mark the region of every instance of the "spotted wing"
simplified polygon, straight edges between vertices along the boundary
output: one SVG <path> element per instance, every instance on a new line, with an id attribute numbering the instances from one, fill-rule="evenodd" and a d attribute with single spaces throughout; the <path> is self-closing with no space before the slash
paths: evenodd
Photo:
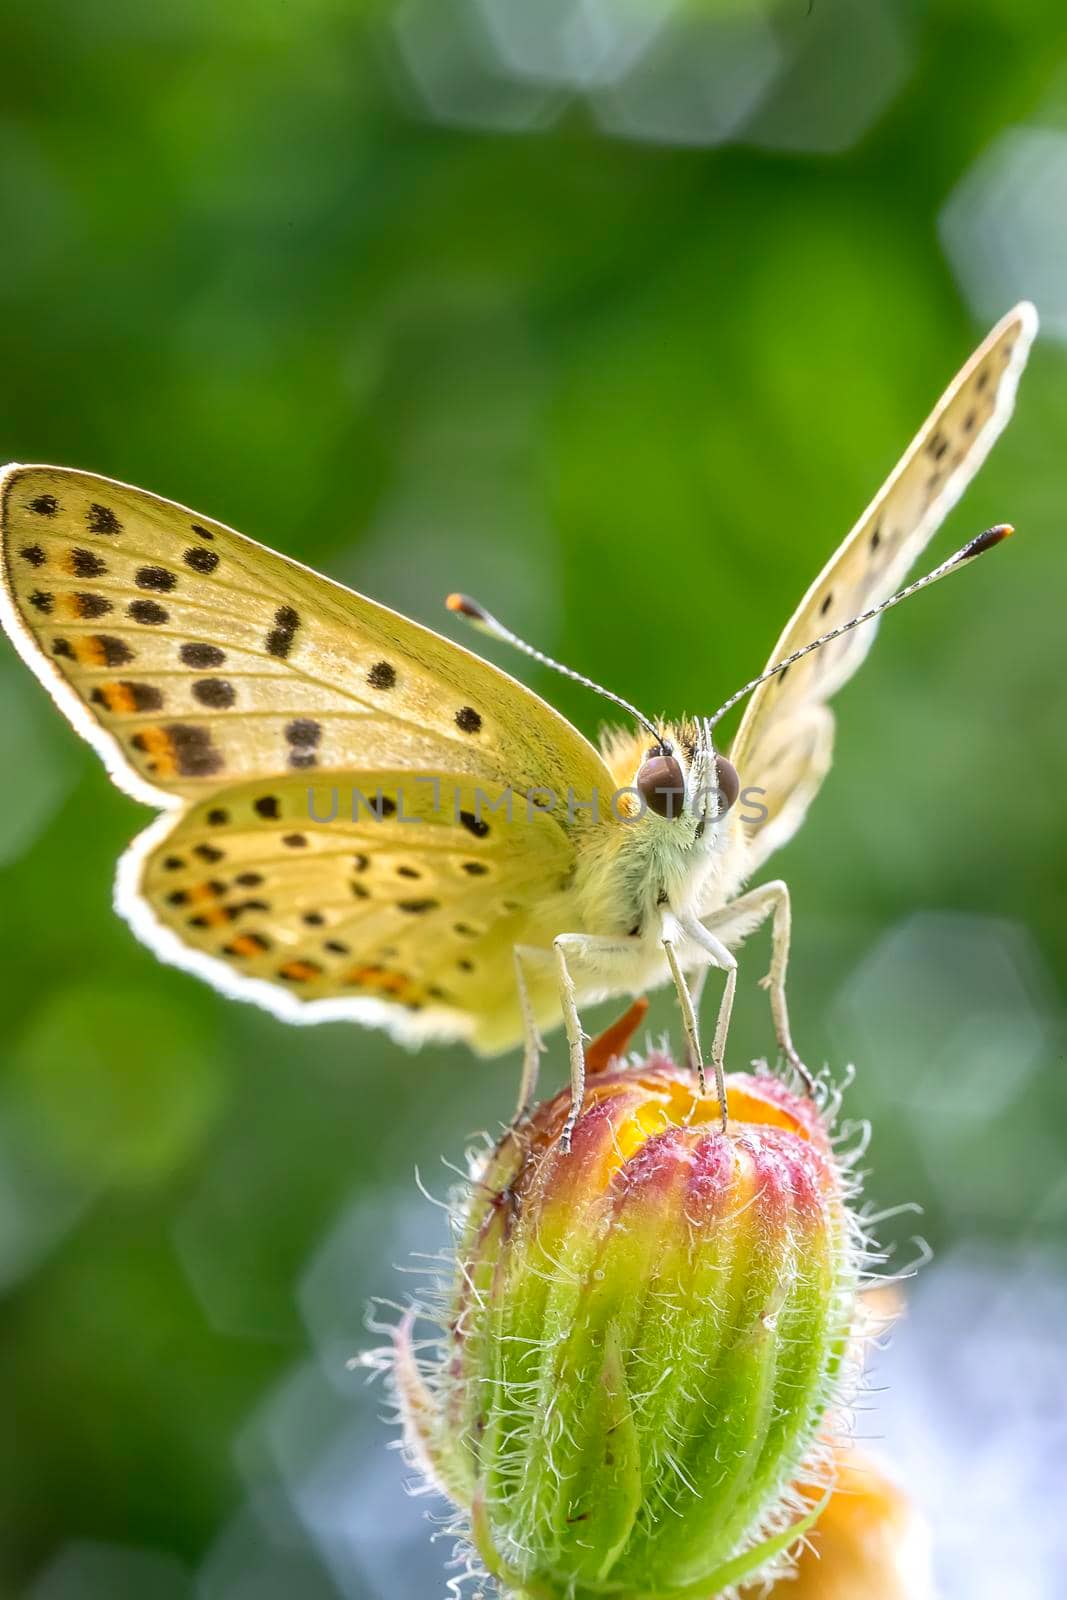
<path id="1" fill-rule="evenodd" d="M 430 780 L 392 768 L 310 778 L 302 773 L 246 782 L 192 802 L 179 816 L 163 815 L 133 844 L 120 865 L 116 906 L 161 958 L 199 974 L 225 992 L 260 1004 L 288 1020 L 315 1021 L 346 1017 L 386 1027 L 398 1038 L 457 1037 L 480 1043 L 487 1019 L 515 1008 L 512 946 L 517 942 L 547 943 L 574 870 L 574 842 L 559 821 L 505 790 L 453 773 Z"/>
<path id="2" fill-rule="evenodd" d="M 25 659 L 76 727 L 101 753 L 117 783 L 149 804 L 169 805 L 260 774 L 383 766 L 469 774 L 525 790 L 544 785 L 562 796 L 606 788 L 606 772 L 595 750 L 574 728 L 529 690 L 460 646 L 185 507 L 107 479 L 65 468 L 11 466 L 1 478 L 0 618 Z"/>
<path id="3" fill-rule="evenodd" d="M 885 485 L 807 592 L 771 653 L 769 666 L 895 592 L 977 470 L 1011 414 L 1018 382 L 1038 325 L 1034 308 L 1023 302 L 997 325 L 947 390 Z M 750 872 L 796 831 L 830 764 L 833 723 L 825 702 L 855 673 L 873 643 L 877 623 L 855 629 L 788 668 L 753 693 L 730 752 L 744 788 L 764 791 L 761 816 L 747 824 Z"/>

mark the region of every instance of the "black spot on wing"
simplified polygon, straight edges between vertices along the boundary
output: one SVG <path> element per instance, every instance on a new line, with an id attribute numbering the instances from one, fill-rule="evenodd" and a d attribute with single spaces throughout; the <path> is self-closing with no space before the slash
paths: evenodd
<path id="1" fill-rule="evenodd" d="M 98 635 L 91 642 L 97 647 L 103 659 L 103 664 L 109 667 L 113 667 L 127 664 L 134 659 L 134 653 L 124 641 L 114 636 Z"/>
<path id="2" fill-rule="evenodd" d="M 42 494 L 37 496 L 29 502 L 28 509 L 34 514 L 50 518 L 55 516 L 59 510 L 58 502 L 55 496 L 51 494 Z"/>
<path id="3" fill-rule="evenodd" d="M 367 673 L 367 681 L 370 686 L 379 690 L 389 690 L 396 686 L 397 676 L 395 667 L 389 662 L 383 660 L 375 663 Z"/>
<path id="4" fill-rule="evenodd" d="M 213 742 L 210 729 L 200 726 L 184 724 L 170 724 L 165 729 L 173 744 L 179 772 L 183 776 L 197 777 L 210 776 L 221 770 L 224 764 L 222 756 Z"/>
<path id="5" fill-rule="evenodd" d="M 93 619 L 109 613 L 113 610 L 111 601 L 104 596 L 85 592 L 76 592 L 72 598 L 77 617 L 81 619 Z"/>
<path id="6" fill-rule="evenodd" d="M 107 570 L 106 563 L 93 551 L 78 547 L 71 550 L 68 559 L 68 569 L 75 577 L 88 578 L 97 577 L 105 574 Z"/>
<path id="7" fill-rule="evenodd" d="M 456 725 L 463 731 L 470 734 L 474 734 L 480 731 L 482 726 L 482 719 L 479 713 L 473 708 L 469 706 L 464 706 L 457 711 L 455 717 Z"/>
<path id="8" fill-rule="evenodd" d="M 192 696 L 202 705 L 210 709 L 229 709 L 235 704 L 236 692 L 230 681 L 216 678 L 206 678 L 192 684 Z"/>
<path id="9" fill-rule="evenodd" d="M 274 621 L 275 625 L 267 634 L 265 643 L 268 653 L 277 658 L 286 659 L 290 653 L 295 635 L 301 624 L 297 611 L 292 606 L 280 606 L 275 613 Z"/>
<path id="10" fill-rule="evenodd" d="M 265 795 L 257 798 L 253 804 L 253 808 L 260 817 L 269 820 L 277 820 L 280 815 L 280 806 L 278 798 L 273 795 Z"/>
<path id="11" fill-rule="evenodd" d="M 210 541 L 214 540 L 215 536 L 212 531 L 197 523 L 193 523 L 191 526 L 193 532 L 203 539 Z"/>
<path id="12" fill-rule="evenodd" d="M 285 728 L 285 738 L 290 747 L 288 760 L 291 767 L 297 769 L 309 769 L 316 765 L 315 747 L 319 744 L 321 737 L 321 726 L 317 721 L 307 718 L 298 718 L 291 721 Z"/>
<path id="13" fill-rule="evenodd" d="M 90 532 L 101 535 L 113 535 L 119 533 L 122 529 L 122 525 L 115 513 L 111 508 L 100 503 L 94 502 L 89 506 L 86 516 L 87 525 Z"/>
<path id="14" fill-rule="evenodd" d="M 135 710 L 139 712 L 161 710 L 164 704 L 164 697 L 160 689 L 154 685 L 131 681 L 124 681 L 121 686 L 131 697 Z"/>
<path id="15" fill-rule="evenodd" d="M 127 606 L 127 614 L 133 620 L 144 625 L 163 625 L 169 620 L 169 614 L 166 609 L 153 600 L 134 600 Z"/>
<path id="16" fill-rule="evenodd" d="M 36 544 L 23 547 L 19 552 L 20 556 L 32 566 L 38 568 L 46 563 L 46 554 L 41 546 Z"/>
<path id="17" fill-rule="evenodd" d="M 135 574 L 135 583 L 140 588 L 161 593 L 169 593 L 175 589 L 177 582 L 177 575 L 162 566 L 147 565 L 138 569 Z"/>
<path id="18" fill-rule="evenodd" d="M 198 670 L 219 667 L 225 663 L 225 652 L 220 648 L 210 644 L 193 642 L 180 645 L 179 658 L 182 664 Z"/>
<path id="19" fill-rule="evenodd" d="M 471 812 L 463 810 L 459 814 L 459 821 L 464 828 L 477 838 L 485 837 L 490 831 L 489 825 L 485 820 Z"/>
<path id="20" fill-rule="evenodd" d="M 206 815 L 206 821 L 211 826 L 224 826 L 228 824 L 229 820 L 229 813 L 225 808 L 217 807 L 208 811 Z"/>
<path id="21" fill-rule="evenodd" d="M 305 835 L 297 832 L 283 836 L 281 841 L 283 845 L 289 848 L 302 848 L 306 847 L 308 842 Z"/>
<path id="22" fill-rule="evenodd" d="M 193 847 L 193 853 L 201 860 L 208 864 L 216 863 L 224 858 L 225 852 L 220 849 L 205 842 L 201 842 Z"/>
<path id="23" fill-rule="evenodd" d="M 37 589 L 29 597 L 29 603 L 38 611 L 46 615 L 52 612 L 54 605 L 54 594 Z"/>
<path id="24" fill-rule="evenodd" d="M 198 573 L 204 575 L 212 573 L 217 567 L 220 559 L 217 553 L 199 546 L 188 548 L 183 555 L 184 563 Z"/>
<path id="25" fill-rule="evenodd" d="M 423 914 L 439 907 L 439 902 L 431 898 L 421 899 L 402 900 L 397 902 L 397 909 L 410 914 Z"/>
<path id="26" fill-rule="evenodd" d="M 201 726 L 173 722 L 162 728 L 179 775 L 185 777 L 205 777 L 215 775 L 224 765 L 221 754 L 213 743 L 210 730 Z M 131 741 L 134 748 L 147 753 L 159 754 L 152 730 L 136 734 Z"/>
<path id="27" fill-rule="evenodd" d="M 396 802 L 390 797 L 384 795 L 380 790 L 375 792 L 373 799 L 365 796 L 360 792 L 360 803 L 365 804 L 367 811 L 379 821 L 384 820 L 395 815 L 397 808 Z"/>

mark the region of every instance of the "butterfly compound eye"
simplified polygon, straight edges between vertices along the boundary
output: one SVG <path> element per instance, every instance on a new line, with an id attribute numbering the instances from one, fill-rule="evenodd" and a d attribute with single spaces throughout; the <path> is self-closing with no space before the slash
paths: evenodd
<path id="1" fill-rule="evenodd" d="M 637 774 L 636 787 L 649 810 L 664 818 L 674 819 L 682 815 L 684 808 L 684 781 L 680 765 L 673 756 L 657 755 L 645 761 Z"/>
<path id="2" fill-rule="evenodd" d="M 737 800 L 740 790 L 740 781 L 738 771 L 725 756 L 717 755 L 715 759 L 717 786 L 718 816 L 724 816 Z"/>

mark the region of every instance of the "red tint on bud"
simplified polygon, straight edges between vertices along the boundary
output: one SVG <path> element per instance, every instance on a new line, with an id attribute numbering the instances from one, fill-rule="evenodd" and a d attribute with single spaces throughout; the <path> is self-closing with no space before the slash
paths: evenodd
<path id="1" fill-rule="evenodd" d="M 471 1542 L 504 1591 L 536 1600 L 705 1600 L 771 1564 L 813 1519 L 811 1504 L 789 1489 L 810 1453 L 836 1384 L 847 1342 L 856 1272 L 855 1235 L 829 1133 L 818 1109 L 771 1077 L 740 1075 L 728 1079 L 730 1122 L 723 1134 L 715 1097 L 701 1095 L 695 1076 L 654 1054 L 635 1067 L 594 1074 L 567 1156 L 557 1144 L 569 1107 L 565 1093 L 542 1105 L 479 1164 L 463 1202 L 455 1266 L 438 1354 L 420 1373 L 412 1355 L 408 1325 L 399 1332 L 394 1370 L 409 1444 L 436 1481 L 469 1516 Z"/>

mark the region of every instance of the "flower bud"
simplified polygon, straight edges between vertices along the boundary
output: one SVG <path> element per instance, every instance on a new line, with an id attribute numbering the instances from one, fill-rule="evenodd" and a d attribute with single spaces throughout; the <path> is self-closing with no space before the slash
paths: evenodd
<path id="1" fill-rule="evenodd" d="M 728 1080 L 729 1125 L 723 1133 L 716 1097 L 701 1094 L 695 1075 L 652 1053 L 638 1065 L 592 1074 L 568 1155 L 557 1142 L 570 1105 L 566 1092 L 543 1104 L 477 1165 L 460 1211 L 455 1269 L 436 1358 L 420 1368 L 413 1355 L 410 1316 L 396 1335 L 394 1378 L 410 1450 L 465 1514 L 470 1540 L 503 1591 L 536 1600 L 705 1600 L 766 1567 L 818 1514 L 790 1490 L 833 1396 L 847 1343 L 857 1265 L 844 1183 L 819 1109 L 769 1076 L 732 1075 Z"/>

